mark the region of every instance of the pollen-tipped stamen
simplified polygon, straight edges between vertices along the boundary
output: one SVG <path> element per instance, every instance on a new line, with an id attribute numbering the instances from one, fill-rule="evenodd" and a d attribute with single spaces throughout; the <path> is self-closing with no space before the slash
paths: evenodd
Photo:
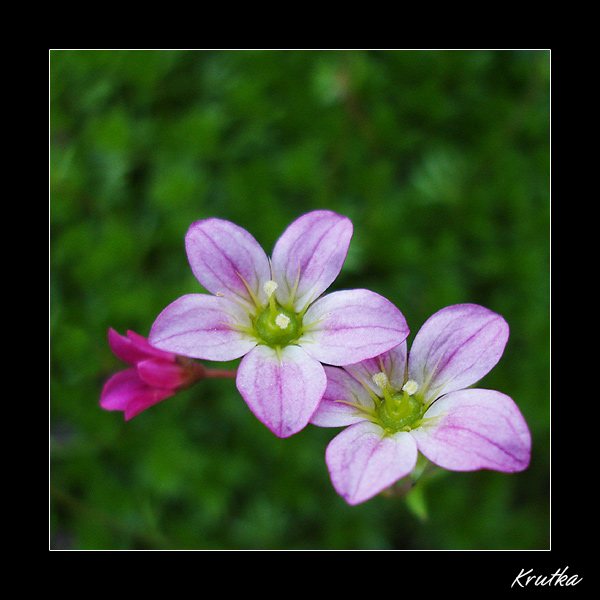
<path id="1" fill-rule="evenodd" d="M 391 413 L 396 413 L 399 407 L 397 401 L 393 398 L 392 393 L 393 391 L 389 383 L 389 380 L 386 374 L 382 371 L 373 375 L 372 378 L 373 382 L 380 388 L 383 394 L 387 409 Z"/>
<path id="2" fill-rule="evenodd" d="M 269 299 L 271 298 L 278 287 L 278 285 L 275 281 L 271 280 L 268 280 L 263 286 L 263 288 Z"/>
<path id="3" fill-rule="evenodd" d="M 418 391 L 419 387 L 418 383 L 413 380 L 409 380 L 403 385 L 402 390 L 404 392 L 410 396 L 415 394 Z"/>
<path id="4" fill-rule="evenodd" d="M 276 303 L 275 292 L 278 286 L 276 282 L 272 280 L 268 280 L 263 286 L 263 288 L 268 297 L 270 315 L 272 320 L 275 320 L 277 316 L 277 307 Z"/>

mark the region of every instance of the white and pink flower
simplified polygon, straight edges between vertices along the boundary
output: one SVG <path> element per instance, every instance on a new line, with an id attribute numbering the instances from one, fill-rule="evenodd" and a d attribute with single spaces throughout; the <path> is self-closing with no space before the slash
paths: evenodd
<path id="1" fill-rule="evenodd" d="M 483 389 L 467 389 L 490 371 L 501 357 L 509 334 L 508 325 L 501 316 L 479 305 L 459 304 L 442 309 L 429 318 L 417 334 L 408 355 L 406 341 L 377 357 L 342 368 L 325 367 L 328 383 L 322 402 L 311 419 L 312 424 L 325 427 L 347 427 L 328 444 L 325 458 L 334 488 L 351 505 L 366 501 L 411 473 L 417 462 L 419 452 L 427 459 L 442 468 L 457 471 L 489 469 L 505 472 L 517 472 L 526 469 L 530 459 L 531 439 L 528 427 L 519 409 L 510 397 L 498 391 Z"/>
<path id="2" fill-rule="evenodd" d="M 237 374 L 237 388 L 256 417 L 279 437 L 288 437 L 304 428 L 319 405 L 328 383 L 322 363 L 338 366 L 358 362 L 386 352 L 406 339 L 408 328 L 403 315 L 391 302 L 374 292 L 363 289 L 338 291 L 322 296 L 338 275 L 346 257 L 353 229 L 349 219 L 329 211 L 314 211 L 300 217 L 289 226 L 276 243 L 270 260 L 253 236 L 242 228 L 228 221 L 212 218 L 192 223 L 184 243 L 194 276 L 210 294 L 195 293 L 182 296 L 164 309 L 151 328 L 149 341 L 155 347 L 175 354 L 212 361 L 228 361 L 242 357 Z"/>

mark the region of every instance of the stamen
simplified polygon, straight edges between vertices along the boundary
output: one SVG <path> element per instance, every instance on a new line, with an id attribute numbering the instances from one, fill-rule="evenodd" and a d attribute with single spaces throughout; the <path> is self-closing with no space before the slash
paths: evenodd
<path id="1" fill-rule="evenodd" d="M 216 292 L 216 297 L 223 297 L 233 302 L 238 306 L 243 309 L 245 313 L 251 314 L 252 310 L 249 307 L 247 302 L 236 298 L 232 295 L 227 295 L 220 292 Z"/>
<path id="2" fill-rule="evenodd" d="M 385 390 L 387 386 L 389 381 L 387 376 L 385 373 L 381 372 L 372 376 L 373 381 L 380 389 Z"/>
<path id="3" fill-rule="evenodd" d="M 263 288 L 268 297 L 271 298 L 271 297 L 278 287 L 277 283 L 272 280 L 268 280 L 270 281 L 265 282 Z"/>
<path id="4" fill-rule="evenodd" d="M 367 392 L 371 398 L 375 406 L 379 405 L 380 397 L 375 394 L 370 386 L 366 384 L 366 382 L 352 369 L 348 367 L 344 368 L 349 372 L 360 382 L 363 387 Z M 303 342 L 306 343 L 306 341 Z"/>
<path id="5" fill-rule="evenodd" d="M 275 315 L 277 309 L 276 304 L 275 292 L 278 286 L 276 282 L 272 280 L 270 280 L 264 283 L 263 288 L 268 297 L 270 314 L 272 319 L 276 318 L 276 313 Z"/>
<path id="6" fill-rule="evenodd" d="M 275 322 L 278 327 L 282 329 L 286 329 L 288 326 L 290 322 L 290 318 L 280 312 L 275 319 Z"/>
<path id="7" fill-rule="evenodd" d="M 294 302 L 298 286 L 299 285 L 300 273 L 301 267 L 300 269 L 300 264 L 298 264 L 298 269 L 296 279 L 293 287 L 290 294 L 290 298 L 289 302 L 290 306 L 292 306 Z M 307 306 L 306 308 L 303 310 L 306 310 Z"/>
<path id="8" fill-rule="evenodd" d="M 366 417 L 375 422 L 377 418 L 377 414 L 375 409 L 370 408 L 359 402 L 354 403 L 354 402 L 349 401 L 337 399 L 333 401 L 341 404 L 345 404 L 354 408 L 358 411 L 358 414 L 361 414 Z"/>
<path id="9" fill-rule="evenodd" d="M 408 380 L 404 385 L 401 390 L 405 392 L 410 396 L 414 394 L 418 391 L 419 387 L 419 385 L 413 380 Z"/>
<path id="10" fill-rule="evenodd" d="M 255 306 L 255 307 L 260 308 L 261 306 L 256 297 L 253 291 L 245 280 L 240 273 L 236 271 L 236 273 L 243 283 L 247 290 Z"/>

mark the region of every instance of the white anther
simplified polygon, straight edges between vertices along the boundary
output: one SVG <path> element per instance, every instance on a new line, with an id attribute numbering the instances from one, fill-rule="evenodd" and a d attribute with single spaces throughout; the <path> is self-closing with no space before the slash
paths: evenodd
<path id="1" fill-rule="evenodd" d="M 406 392 L 409 396 L 415 394 L 418 390 L 419 389 L 419 385 L 413 380 L 408 380 L 404 385 L 402 388 L 402 391 Z"/>
<path id="2" fill-rule="evenodd" d="M 270 280 L 266 282 L 265 283 L 263 287 L 263 288 L 268 297 L 270 298 L 274 292 L 275 292 L 278 286 L 276 282 L 274 281 Z"/>
<path id="3" fill-rule="evenodd" d="M 379 388 L 383 390 L 388 384 L 388 378 L 386 374 L 382 372 L 381 372 L 372 376 L 373 381 Z"/>
<path id="4" fill-rule="evenodd" d="M 284 314 L 280 313 L 280 315 L 279 313 L 275 319 L 275 321 L 276 325 L 282 329 L 286 329 L 288 326 L 290 322 L 290 318 Z"/>

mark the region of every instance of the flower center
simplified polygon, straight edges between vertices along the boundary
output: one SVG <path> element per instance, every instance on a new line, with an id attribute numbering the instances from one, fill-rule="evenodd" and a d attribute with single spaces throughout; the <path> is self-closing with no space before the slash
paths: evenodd
<path id="1" fill-rule="evenodd" d="M 262 312 L 258 317 L 255 323 L 256 330 L 260 338 L 268 345 L 287 345 L 298 337 L 300 326 L 299 320 L 295 314 L 275 304 L 275 311 L 269 307 Z"/>
<path id="2" fill-rule="evenodd" d="M 384 400 L 377 406 L 376 411 L 379 422 L 383 428 L 391 430 L 395 432 L 403 430 L 407 431 L 420 421 L 424 414 L 424 406 L 420 399 L 415 395 L 418 389 L 418 384 L 411 380 L 407 381 L 400 392 L 395 392 L 388 383 L 387 376 L 383 373 L 379 373 L 373 376 L 373 381 L 382 389 L 384 396 Z"/>
<path id="3" fill-rule="evenodd" d="M 286 345 L 298 338 L 301 327 L 301 318 L 293 312 L 282 307 L 276 302 L 274 293 L 277 288 L 277 284 L 273 281 L 269 281 L 264 284 L 264 289 L 269 298 L 269 305 L 257 318 L 254 324 L 256 332 L 261 340 L 268 345 L 273 346 L 281 346 Z"/>
<path id="4" fill-rule="evenodd" d="M 388 402 L 382 402 L 377 410 L 377 414 L 381 423 L 384 427 L 395 431 L 399 431 L 405 428 L 410 428 L 414 423 L 422 418 L 423 414 L 423 406 L 419 400 L 413 396 L 403 394 L 395 394 L 391 396 L 394 401 L 394 405 L 390 406 Z"/>

